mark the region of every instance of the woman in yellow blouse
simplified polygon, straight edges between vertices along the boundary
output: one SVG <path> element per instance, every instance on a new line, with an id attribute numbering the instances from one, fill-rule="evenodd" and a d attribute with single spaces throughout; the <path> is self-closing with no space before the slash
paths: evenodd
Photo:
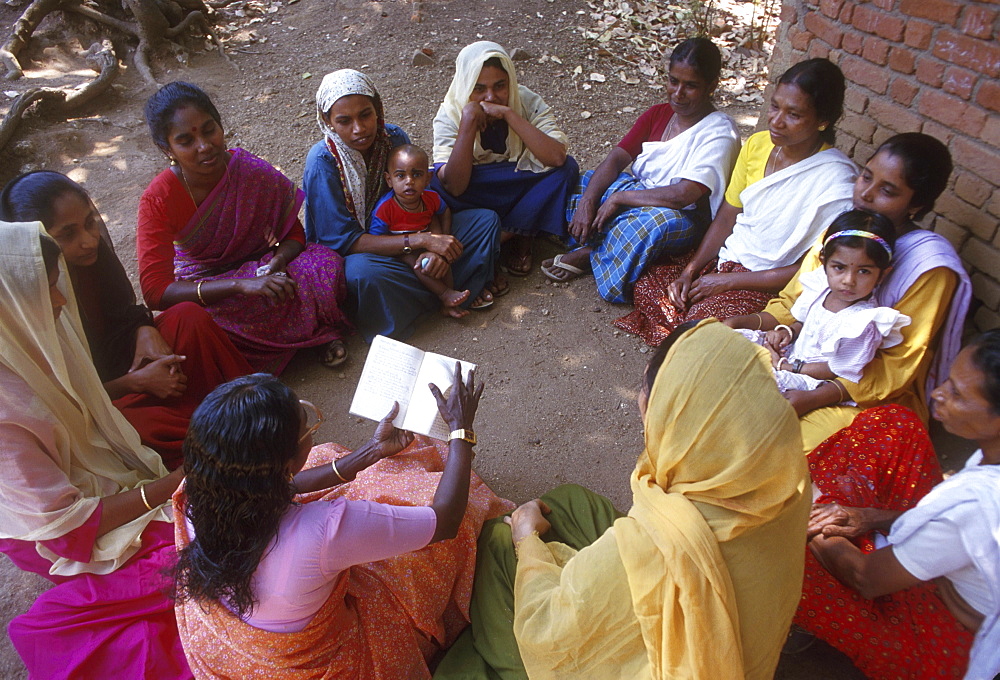
<path id="1" fill-rule="evenodd" d="M 771 679 L 799 597 L 803 565 L 803 532 L 810 506 L 809 481 L 802 456 L 794 413 L 775 386 L 766 352 L 715 321 L 704 321 L 692 330 L 682 327 L 658 349 L 647 369 L 639 402 L 644 419 L 646 445 L 630 481 L 635 502 L 628 516 L 619 516 L 608 501 L 579 487 L 562 487 L 517 509 L 507 523 L 488 521 L 481 534 L 472 608 L 473 624 L 441 663 L 434 678 L 738 678 Z"/>
<path id="2" fill-rule="evenodd" d="M 971 282 L 953 246 L 942 236 L 921 228 L 915 223 L 930 211 L 945 187 L 953 166 L 945 144 L 922 133 L 903 133 L 886 140 L 867 163 L 854 185 L 853 206 L 879 213 L 889 218 L 897 228 L 893 268 L 875 291 L 880 304 L 890 306 L 912 318 L 911 324 L 902 329 L 903 343 L 882 351 L 866 367 L 861 381 L 856 384 L 841 378 L 812 392 L 790 392 L 785 394 L 801 417 L 803 446 L 807 453 L 839 429 L 848 426 L 862 409 L 892 402 L 912 409 L 926 423 L 929 417 L 928 400 L 931 391 L 947 378 L 951 364 L 960 349 L 962 328 L 971 297 Z M 790 310 L 801 291 L 798 275 L 820 267 L 818 244 L 808 253 L 797 274 L 764 311 L 783 325 L 794 322 Z M 858 405 L 816 408 L 817 403 L 831 403 L 830 392 L 839 392 Z M 726 323 L 740 324 L 739 316 Z"/>

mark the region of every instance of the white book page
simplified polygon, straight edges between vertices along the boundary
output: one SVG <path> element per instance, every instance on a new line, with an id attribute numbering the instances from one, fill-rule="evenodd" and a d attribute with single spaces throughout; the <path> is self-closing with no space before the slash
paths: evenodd
<path id="1" fill-rule="evenodd" d="M 451 430 L 441 417 L 435 399 L 428 386 L 431 383 L 435 384 L 446 398 L 453 382 L 456 360 L 439 354 L 429 352 L 425 354 L 413 387 L 413 395 L 404 422 L 404 429 L 427 435 L 438 440 L 447 441 Z M 476 365 L 461 360 L 463 380 L 467 378 L 468 372 L 475 369 Z"/>
<path id="2" fill-rule="evenodd" d="M 399 402 L 400 410 L 393 422 L 398 427 L 402 427 L 408 408 L 417 374 L 424 352 L 417 348 L 384 336 L 376 336 L 372 343 L 354 396 L 349 410 L 352 415 L 368 418 L 377 421 L 385 417 L 391 409 L 394 401 Z"/>

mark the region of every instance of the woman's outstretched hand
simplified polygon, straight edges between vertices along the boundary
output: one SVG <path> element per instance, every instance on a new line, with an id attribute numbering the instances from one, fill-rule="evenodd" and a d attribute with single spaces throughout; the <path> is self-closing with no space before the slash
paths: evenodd
<path id="1" fill-rule="evenodd" d="M 875 528 L 867 519 L 866 508 L 849 507 L 834 503 L 828 504 L 814 504 L 811 511 L 807 527 L 807 539 L 821 534 L 826 537 L 832 537 L 837 536 L 851 539 L 865 535 Z"/>
<path id="2" fill-rule="evenodd" d="M 399 403 L 395 401 L 390 411 L 377 425 L 370 442 L 372 448 L 380 459 L 395 455 L 407 447 L 413 441 L 414 436 L 411 432 L 397 428 L 392 422 L 399 413 Z"/>
<path id="3" fill-rule="evenodd" d="M 471 429 L 483 390 L 485 384 L 475 385 L 475 371 L 469 371 L 465 384 L 462 380 L 461 364 L 456 361 L 454 377 L 447 400 L 436 385 L 429 383 L 429 387 L 437 402 L 439 411 L 443 419 L 452 430 L 459 429 Z"/>
<path id="4" fill-rule="evenodd" d="M 534 532 L 543 535 L 550 529 L 551 523 L 543 516 L 548 514 L 552 511 L 543 500 L 536 499 L 520 505 L 509 517 L 504 517 L 504 522 L 511 526 L 513 543 L 516 545 L 520 540 Z"/>

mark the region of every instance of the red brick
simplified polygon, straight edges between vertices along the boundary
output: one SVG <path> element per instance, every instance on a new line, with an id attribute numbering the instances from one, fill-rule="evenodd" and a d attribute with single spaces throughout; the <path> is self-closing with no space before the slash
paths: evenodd
<path id="1" fill-rule="evenodd" d="M 976 98 L 976 102 L 982 106 L 995 111 L 1000 112 L 1000 84 L 996 81 L 983 81 L 980 86 Z"/>
<path id="2" fill-rule="evenodd" d="M 920 113 L 945 125 L 975 137 L 982 130 L 988 115 L 983 111 L 953 96 L 937 90 L 926 90 L 921 95 L 918 108 Z"/>
<path id="3" fill-rule="evenodd" d="M 969 238 L 961 250 L 961 255 L 963 259 L 981 271 L 988 272 L 994 271 L 996 267 L 996 263 L 1000 261 L 1000 252 L 994 247 L 975 238 Z"/>
<path id="4" fill-rule="evenodd" d="M 984 332 L 988 330 L 1000 327 L 1000 314 L 981 305 L 974 315 L 973 320 L 975 329 L 980 332 Z"/>
<path id="5" fill-rule="evenodd" d="M 969 230 L 973 235 L 986 241 L 991 240 L 996 232 L 997 226 L 997 220 L 961 199 L 951 192 L 945 192 L 935 205 L 935 211 Z"/>
<path id="6" fill-rule="evenodd" d="M 915 20 L 910 20 L 907 24 L 905 31 L 905 42 L 908 46 L 920 49 L 927 49 L 930 45 L 934 28 L 933 24 L 927 22 Z"/>
<path id="7" fill-rule="evenodd" d="M 862 53 L 863 58 L 884 67 L 888 60 L 889 45 L 886 41 L 876 38 L 867 38 L 864 42 L 864 47 Z"/>
<path id="8" fill-rule="evenodd" d="M 937 60 L 924 56 L 919 56 L 916 61 L 916 76 L 919 81 L 933 87 L 940 87 L 943 81 L 945 65 Z"/>
<path id="9" fill-rule="evenodd" d="M 854 146 L 851 157 L 854 161 L 860 165 L 863 165 L 875 155 L 875 147 L 859 142 Z"/>
<path id="10" fill-rule="evenodd" d="M 1000 217 L 1000 191 L 995 190 L 985 206 L 986 210 L 996 217 Z"/>
<path id="11" fill-rule="evenodd" d="M 901 106 L 885 99 L 880 98 L 870 100 L 867 113 L 881 125 L 896 132 L 920 132 L 923 120 L 921 116 L 913 112 L 907 107 Z"/>
<path id="12" fill-rule="evenodd" d="M 992 278 L 982 273 L 977 273 L 971 277 L 973 290 L 973 295 L 991 309 L 997 309 L 1000 305 L 1000 285 Z"/>
<path id="13" fill-rule="evenodd" d="M 885 39 L 896 41 L 902 40 L 905 28 L 905 20 L 901 17 L 895 16 L 866 5 L 855 6 L 852 19 L 853 25 L 863 31 L 876 34 Z"/>
<path id="14" fill-rule="evenodd" d="M 942 89 L 947 92 L 959 96 L 963 99 L 968 100 L 978 79 L 976 74 L 968 70 L 953 66 L 946 69 L 942 85 Z"/>
<path id="15" fill-rule="evenodd" d="M 831 48 L 822 41 L 815 40 L 811 42 L 807 53 L 809 58 L 830 58 L 830 54 Z"/>
<path id="16" fill-rule="evenodd" d="M 819 10 L 826 16 L 832 19 L 837 19 L 844 4 L 844 0 L 820 0 L 819 5 Z"/>
<path id="17" fill-rule="evenodd" d="M 991 145 L 995 148 L 1000 148 L 1000 116 L 990 116 L 986 124 L 980 134 L 980 139 L 984 142 Z M 997 196 L 1000 197 L 1000 192 Z"/>
<path id="18" fill-rule="evenodd" d="M 955 183 L 955 193 L 962 199 L 980 209 L 991 195 L 994 189 L 990 184 L 967 172 L 961 172 L 958 177 Z"/>
<path id="19" fill-rule="evenodd" d="M 837 125 L 838 132 L 842 131 L 853 136 L 857 139 L 870 144 L 877 125 L 868 117 L 852 113 L 848 113 Z"/>
<path id="20" fill-rule="evenodd" d="M 797 11 L 795 7 L 788 3 L 783 3 L 779 17 L 781 23 L 787 25 L 794 24 L 797 20 Z"/>
<path id="21" fill-rule="evenodd" d="M 954 25 L 962 8 L 960 3 L 947 0 L 902 0 L 899 7 L 900 12 L 913 17 L 928 19 L 932 21 L 949 25 Z"/>
<path id="22" fill-rule="evenodd" d="M 845 93 L 845 109 L 859 113 L 863 113 L 864 112 L 868 102 L 868 98 L 859 89 L 848 87 Z"/>
<path id="23" fill-rule="evenodd" d="M 933 221 L 933 231 L 943 236 L 955 247 L 956 251 L 959 250 L 964 243 L 968 238 L 968 231 L 943 217 L 937 216 Z"/>
<path id="24" fill-rule="evenodd" d="M 807 14 L 804 18 L 804 24 L 806 28 L 833 48 L 839 48 L 844 33 L 838 24 L 818 13 L 813 12 Z"/>
<path id="25" fill-rule="evenodd" d="M 947 127 L 933 120 L 925 120 L 921 131 L 926 134 L 948 145 L 955 135 L 952 128 Z"/>
<path id="26" fill-rule="evenodd" d="M 933 48 L 933 54 L 941 59 L 950 63 L 966 67 L 983 75 L 993 78 L 1000 76 L 1000 46 L 994 41 L 988 42 L 973 38 L 951 30 L 940 30 L 937 35 Z"/>
<path id="27" fill-rule="evenodd" d="M 849 25 L 852 23 L 853 13 L 855 5 L 853 2 L 846 3 L 841 11 L 839 19 L 841 23 L 845 25 Z"/>
<path id="28" fill-rule="evenodd" d="M 895 101 L 905 106 L 909 106 L 920 89 L 917 86 L 905 79 L 901 78 L 897 78 L 890 85 L 889 93 Z"/>
<path id="29" fill-rule="evenodd" d="M 861 84 L 879 94 L 883 94 L 887 91 L 889 79 L 889 72 L 885 69 L 852 56 L 846 56 L 841 60 L 840 67 L 847 79 L 855 83 Z"/>
<path id="30" fill-rule="evenodd" d="M 791 46 L 794 50 L 805 51 L 814 36 L 811 32 L 801 30 L 794 26 L 790 26 L 788 34 Z"/>
<path id="31" fill-rule="evenodd" d="M 895 0 L 872 0 L 872 3 L 877 7 L 886 11 L 890 11 L 894 8 Z"/>
<path id="32" fill-rule="evenodd" d="M 864 45 L 864 35 L 855 31 L 848 31 L 843 34 L 842 48 L 846 53 L 857 55 L 862 52 Z"/>
<path id="33" fill-rule="evenodd" d="M 880 147 L 883 143 L 896 134 L 894 131 L 884 127 L 879 127 L 873 136 L 872 144 L 874 148 Z"/>
<path id="34" fill-rule="evenodd" d="M 989 147 L 977 141 L 970 140 L 962 136 L 956 136 L 950 145 L 956 166 L 962 167 L 973 172 L 980 177 L 988 181 L 996 180 L 997 168 L 1000 168 L 1000 151 Z"/>
<path id="35" fill-rule="evenodd" d="M 997 17 L 998 11 L 980 6 L 970 7 L 965 8 L 960 25 L 962 31 L 966 34 L 977 38 L 988 39 L 992 38 L 993 34 L 993 25 Z"/>
<path id="36" fill-rule="evenodd" d="M 915 68 L 915 55 L 912 50 L 901 47 L 893 47 L 889 54 L 888 64 L 894 70 L 906 74 L 912 74 Z"/>

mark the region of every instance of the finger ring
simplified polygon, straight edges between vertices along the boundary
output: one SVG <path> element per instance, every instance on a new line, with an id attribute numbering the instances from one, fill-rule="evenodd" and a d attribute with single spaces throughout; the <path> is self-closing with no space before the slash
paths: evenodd
<path id="1" fill-rule="evenodd" d="M 287 273 L 283 271 L 278 271 L 280 272 L 275 272 L 271 275 L 275 276 L 282 277 L 287 277 Z"/>

